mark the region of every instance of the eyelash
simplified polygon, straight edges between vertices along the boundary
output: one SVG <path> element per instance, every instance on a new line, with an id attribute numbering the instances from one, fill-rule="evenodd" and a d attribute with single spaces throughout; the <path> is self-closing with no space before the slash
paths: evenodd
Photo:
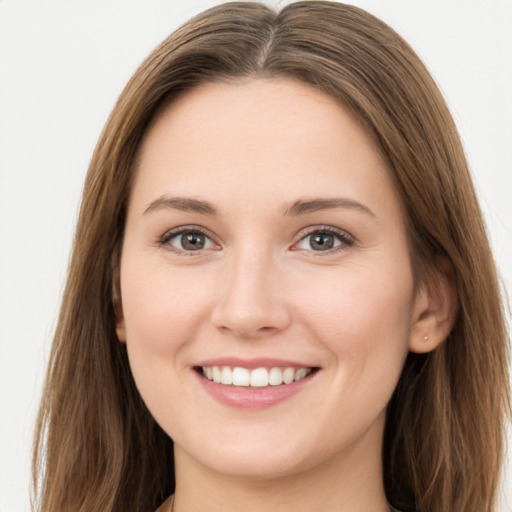
<path id="1" fill-rule="evenodd" d="M 338 252 L 343 251 L 354 245 L 355 239 L 344 231 L 332 226 L 313 226 L 301 230 L 299 242 L 295 243 L 294 247 L 308 238 L 317 235 L 330 235 L 334 237 L 340 242 L 339 245 L 329 249 L 316 251 L 309 249 L 316 256 L 331 255 Z M 301 250 L 303 249 L 297 248 L 293 250 Z"/>
<path id="2" fill-rule="evenodd" d="M 202 235 L 214 245 L 217 246 L 219 245 L 214 241 L 214 237 L 208 232 L 198 226 L 190 225 L 192 226 L 184 226 L 167 231 L 161 236 L 157 242 L 159 246 L 166 246 L 170 250 L 180 255 L 187 255 L 194 256 L 202 250 L 192 251 L 175 247 L 170 244 L 171 240 L 185 234 L 198 235 Z"/>
<path id="3" fill-rule="evenodd" d="M 347 249 L 355 243 L 355 239 L 345 232 L 337 228 L 330 226 L 312 226 L 303 229 L 299 235 L 300 237 L 298 242 L 294 243 L 292 250 L 304 250 L 312 252 L 315 256 L 330 255 Z M 214 241 L 214 237 L 207 231 L 198 226 L 191 225 L 179 227 L 166 232 L 159 238 L 157 242 L 159 246 L 165 246 L 170 250 L 180 255 L 188 255 L 192 256 L 202 252 L 203 248 L 199 249 L 195 251 L 177 248 L 170 244 L 171 240 L 185 234 L 198 234 L 203 236 L 215 246 L 219 245 Z M 340 244 L 325 250 L 314 251 L 313 249 L 302 249 L 295 247 L 309 237 L 322 234 L 334 236 Z"/>

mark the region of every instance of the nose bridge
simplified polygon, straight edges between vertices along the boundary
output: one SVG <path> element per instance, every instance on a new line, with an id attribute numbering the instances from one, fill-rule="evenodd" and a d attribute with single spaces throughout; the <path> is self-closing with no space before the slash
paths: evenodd
<path id="1" fill-rule="evenodd" d="M 289 323 L 289 313 L 285 296 L 279 288 L 280 274 L 279 264 L 269 248 L 256 244 L 248 243 L 233 252 L 222 273 L 218 299 L 212 315 L 212 321 L 219 328 L 230 331 L 241 337 L 253 337 L 283 329 Z"/>

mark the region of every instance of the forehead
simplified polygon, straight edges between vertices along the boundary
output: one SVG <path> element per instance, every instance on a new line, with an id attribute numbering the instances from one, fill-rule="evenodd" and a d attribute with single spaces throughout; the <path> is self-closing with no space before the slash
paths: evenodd
<path id="1" fill-rule="evenodd" d="M 141 144 L 134 194 L 150 202 L 157 195 L 166 193 L 208 194 L 210 198 L 222 200 L 227 193 L 236 190 L 238 198 L 256 199 L 259 192 L 262 202 L 278 195 L 283 201 L 293 201 L 296 196 L 323 196 L 327 193 L 367 196 L 366 200 L 373 200 L 370 196 L 386 196 L 397 204 L 395 195 L 387 169 L 371 138 L 356 119 L 334 99 L 311 86 L 287 79 L 256 79 L 241 83 L 209 83 L 187 93 L 165 109 L 154 119 Z"/>

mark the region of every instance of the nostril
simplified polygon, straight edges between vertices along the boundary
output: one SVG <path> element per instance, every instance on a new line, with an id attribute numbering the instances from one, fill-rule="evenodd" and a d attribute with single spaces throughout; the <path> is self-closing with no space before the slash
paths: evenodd
<path id="1" fill-rule="evenodd" d="M 267 326 L 252 328 L 242 328 L 234 329 L 227 327 L 223 328 L 230 331 L 238 337 L 247 339 L 252 338 L 256 338 L 270 334 L 279 330 L 277 327 Z"/>
<path id="2" fill-rule="evenodd" d="M 255 339 L 272 335 L 287 328 L 290 322 L 290 316 L 283 306 L 276 306 L 273 310 L 265 311 L 257 311 L 241 313 L 228 308 L 222 308 L 222 310 L 214 311 L 211 317 L 211 321 L 215 327 L 225 334 L 237 337 L 243 339 Z"/>

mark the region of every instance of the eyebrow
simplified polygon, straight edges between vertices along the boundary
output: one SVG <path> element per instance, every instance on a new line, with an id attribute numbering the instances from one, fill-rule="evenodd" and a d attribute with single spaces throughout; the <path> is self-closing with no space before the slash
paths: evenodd
<path id="1" fill-rule="evenodd" d="M 377 217 L 368 207 L 354 200 L 346 198 L 318 198 L 310 200 L 298 200 L 289 205 L 284 208 L 284 216 L 297 216 L 314 212 L 338 208 L 353 209 L 361 211 L 373 217 Z M 219 212 L 210 202 L 191 198 L 175 197 L 168 197 L 164 195 L 151 202 L 145 210 L 144 215 L 150 212 L 163 209 L 176 209 L 181 211 L 199 213 L 199 214 L 217 216 Z"/>
<path id="2" fill-rule="evenodd" d="M 318 198 L 310 200 L 298 200 L 285 208 L 285 215 L 290 216 L 296 216 L 319 211 L 339 208 L 359 210 L 375 218 L 376 216 L 368 207 L 354 200 L 347 198 Z"/>
<path id="3" fill-rule="evenodd" d="M 218 215 L 217 209 L 210 203 L 206 201 L 189 198 L 173 197 L 162 196 L 151 202 L 145 210 L 144 215 L 150 212 L 163 209 L 175 209 L 187 212 L 193 212 L 205 215 L 211 215 L 215 216 Z"/>

